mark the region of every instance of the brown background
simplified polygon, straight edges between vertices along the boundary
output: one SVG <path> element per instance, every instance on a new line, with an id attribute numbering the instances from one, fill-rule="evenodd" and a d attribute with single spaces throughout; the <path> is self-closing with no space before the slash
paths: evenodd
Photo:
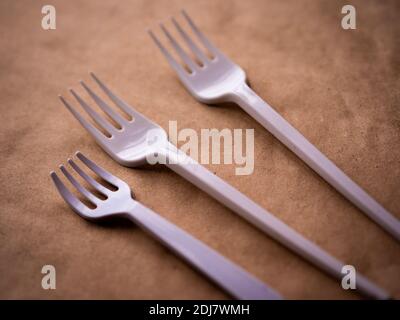
<path id="1" fill-rule="evenodd" d="M 400 217 L 400 128 L 399 45 L 400 33 L 398 1 L 351 1 L 357 8 L 357 30 L 344 31 L 340 26 L 342 1 L 9 1 L 0 3 L 0 113 L 1 117 L 0 218 L 0 298 L 167 298 L 216 299 L 228 296 L 132 224 L 121 222 L 95 224 L 84 221 L 70 210 L 53 187 L 48 174 L 78 149 L 104 167 L 129 183 L 140 201 L 202 240 L 277 289 L 287 298 L 339 298 L 352 299 L 360 296 L 341 289 L 341 285 L 276 243 L 168 169 L 131 169 L 122 167 L 110 159 L 57 100 L 59 92 L 69 97 L 67 89 L 70 85 L 81 92 L 77 81 L 82 78 L 94 85 L 86 72 L 93 71 L 123 98 L 167 130 L 169 120 L 178 120 L 178 128 L 244 128 L 255 128 L 255 172 L 249 176 L 234 176 L 234 165 L 207 165 L 211 170 L 303 234 L 337 257 L 348 263 L 399 298 L 400 294 L 400 245 L 322 180 L 251 118 L 235 106 L 211 108 L 196 102 L 184 89 L 146 33 L 146 28 L 151 28 L 161 36 L 157 24 L 185 8 L 214 43 L 234 61 L 245 69 L 254 89 L 288 120 L 391 212 Z M 41 6 L 52 3 L 57 8 L 57 30 L 45 31 L 41 28 Z M 41 267 L 46 264 L 55 265 L 57 272 L 57 289 L 52 291 L 41 290 Z"/>

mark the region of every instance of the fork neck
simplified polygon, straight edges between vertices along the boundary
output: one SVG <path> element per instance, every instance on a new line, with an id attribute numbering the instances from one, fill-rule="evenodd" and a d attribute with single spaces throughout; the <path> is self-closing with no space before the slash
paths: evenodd
<path id="1" fill-rule="evenodd" d="M 231 94 L 231 101 L 237 104 L 248 113 L 252 114 L 253 109 L 262 107 L 266 105 L 266 102 L 260 97 L 248 86 L 246 82 L 243 82 L 234 89 Z"/>
<path id="2" fill-rule="evenodd" d="M 119 200 L 121 206 L 120 206 L 117 214 L 115 215 L 120 216 L 127 218 L 131 218 L 131 217 L 137 210 L 137 209 L 139 202 L 136 200 L 132 198 L 127 199 L 125 196 L 123 197 L 121 197 L 120 202 Z"/>
<path id="3" fill-rule="evenodd" d="M 287 139 L 283 133 L 282 135 L 282 127 L 284 127 L 284 119 L 266 102 L 259 96 L 244 82 L 238 86 L 232 91 L 231 96 L 231 101 L 237 104 L 247 113 L 263 126 L 276 137 L 281 141 L 286 144 Z"/>

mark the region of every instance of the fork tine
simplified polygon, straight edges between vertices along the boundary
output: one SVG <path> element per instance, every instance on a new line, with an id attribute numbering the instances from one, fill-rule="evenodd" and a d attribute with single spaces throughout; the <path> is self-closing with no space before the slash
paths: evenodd
<path id="1" fill-rule="evenodd" d="M 67 161 L 76 172 L 88 183 L 94 188 L 105 196 L 107 196 L 111 191 L 99 183 L 94 179 L 83 171 L 72 159 L 68 159 Z"/>
<path id="2" fill-rule="evenodd" d="M 140 118 L 142 119 L 146 119 L 144 116 L 117 96 L 101 81 L 98 78 L 93 72 L 89 72 L 92 77 L 100 87 L 112 101 L 124 111 L 131 116 L 136 118 L 136 120 Z"/>
<path id="3" fill-rule="evenodd" d="M 104 134 L 83 118 L 66 100 L 60 95 L 59 96 L 60 99 L 67 108 L 73 115 L 81 124 L 98 142 L 105 143 L 107 138 Z"/>
<path id="4" fill-rule="evenodd" d="M 86 103 L 73 89 L 70 89 L 70 91 L 75 98 L 89 115 L 90 115 L 95 122 L 111 135 L 116 131 L 114 126 L 113 126 L 108 122 L 104 119 Z"/>
<path id="5" fill-rule="evenodd" d="M 66 177 L 77 190 L 91 202 L 95 205 L 101 200 L 96 197 L 78 182 L 68 171 L 62 164 L 60 167 L 60 168 L 63 173 Z"/>
<path id="6" fill-rule="evenodd" d="M 168 31 L 162 23 L 160 23 L 160 26 L 166 36 L 167 37 L 177 53 L 182 59 L 192 72 L 199 68 L 185 52 Z"/>
<path id="7" fill-rule="evenodd" d="M 80 152 L 78 151 L 76 154 L 77 157 L 95 173 L 101 177 L 103 179 L 116 187 L 119 187 L 119 184 L 124 182 L 118 178 L 114 176 L 104 169 L 97 165 L 92 161 L 85 156 Z"/>
<path id="8" fill-rule="evenodd" d="M 102 110 L 106 113 L 116 122 L 123 128 L 123 124 L 128 120 L 126 120 L 120 115 L 116 112 L 103 100 L 96 94 L 82 81 L 80 81 L 80 83 L 89 94 L 92 98 Z"/>
<path id="9" fill-rule="evenodd" d="M 76 196 L 72 194 L 64 184 L 59 178 L 57 174 L 53 171 L 50 174 L 50 175 L 58 191 L 62 197 L 68 204 L 73 210 L 79 214 L 83 214 L 87 213 L 87 210 L 90 210 L 87 206 L 82 203 Z"/>
<path id="10" fill-rule="evenodd" d="M 192 19 L 190 17 L 186 12 L 187 11 L 183 10 L 181 12 L 192 29 L 199 39 L 208 50 L 214 55 L 216 55 L 220 54 L 220 51 L 209 41 L 197 27 L 194 23 Z"/>
<path id="11" fill-rule="evenodd" d="M 184 31 L 176 20 L 176 19 L 172 17 L 171 19 L 174 25 L 192 51 L 195 56 L 204 64 L 206 64 L 208 60 L 208 58 L 206 56 L 198 47 L 192 40 L 185 31 Z"/>
<path id="12" fill-rule="evenodd" d="M 183 75 L 187 74 L 187 71 L 183 68 L 181 64 L 180 64 L 173 58 L 169 52 L 161 43 L 151 30 L 148 30 L 148 32 L 151 37 L 160 50 L 166 58 L 169 63 L 171 66 L 178 74 Z"/>

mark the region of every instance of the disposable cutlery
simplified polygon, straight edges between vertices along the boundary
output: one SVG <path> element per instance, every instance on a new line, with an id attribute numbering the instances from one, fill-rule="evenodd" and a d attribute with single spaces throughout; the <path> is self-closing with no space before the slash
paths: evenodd
<path id="1" fill-rule="evenodd" d="M 172 21 L 185 43 L 190 49 L 196 59 L 192 59 L 184 50 L 162 23 L 161 28 L 179 57 L 181 58 L 186 68 L 175 60 L 171 54 L 153 33 L 149 31 L 150 35 L 186 88 L 198 101 L 208 104 L 215 104 L 223 102 L 232 102 L 236 103 L 277 138 L 322 177 L 368 216 L 399 241 L 400 237 L 400 221 L 389 212 L 375 200 L 323 154 L 247 85 L 245 72 L 229 59 L 210 42 L 196 26 L 186 12 L 182 11 L 183 16 L 201 44 L 207 49 L 211 57 L 204 53 L 173 17 Z"/>
<path id="2" fill-rule="evenodd" d="M 89 207 L 70 191 L 55 172 L 51 172 L 51 177 L 60 194 L 72 209 L 83 218 L 90 220 L 96 220 L 114 216 L 118 216 L 129 219 L 142 228 L 217 284 L 234 297 L 240 299 L 281 299 L 280 295 L 275 291 L 237 265 L 175 225 L 132 198 L 130 187 L 123 181 L 97 165 L 78 151 L 75 156 L 87 167 L 103 180 L 114 186 L 117 190 L 112 190 L 97 181 L 72 159 L 67 160 L 73 170 L 93 188 L 103 195 L 106 199 L 101 199 L 78 182 L 65 166 L 61 165 L 60 169 L 64 175 L 83 197 L 92 204 L 94 208 Z"/>
<path id="3" fill-rule="evenodd" d="M 81 124 L 95 139 L 102 148 L 115 160 L 124 166 L 133 167 L 158 159 L 162 163 L 210 195 L 276 240 L 318 267 L 324 270 L 337 279 L 341 280 L 343 276 L 342 271 L 344 263 L 331 256 L 317 245 L 308 240 L 226 182 L 212 173 L 182 152 L 168 141 L 166 132 L 159 126 L 148 119 L 114 94 L 111 90 L 92 73 L 93 78 L 113 103 L 129 116 L 129 120 L 122 116 L 112 108 L 81 80 L 82 86 L 101 109 L 119 125 L 115 126 L 100 115 L 72 89 L 70 90 L 72 94 L 101 130 L 88 121 L 60 95 L 61 100 L 67 108 Z M 357 277 L 357 290 L 369 297 L 378 298 L 385 298 L 389 295 L 358 272 Z"/>

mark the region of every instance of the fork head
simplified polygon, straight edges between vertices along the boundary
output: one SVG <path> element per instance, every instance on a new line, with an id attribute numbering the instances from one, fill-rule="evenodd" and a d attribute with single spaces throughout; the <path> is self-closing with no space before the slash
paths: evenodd
<path id="1" fill-rule="evenodd" d="M 113 93 L 94 73 L 90 73 L 92 77 L 99 86 L 115 105 L 128 115 L 129 119 L 124 117 L 101 98 L 83 81 L 79 81 L 83 87 L 102 111 L 112 119 L 115 124 L 108 120 L 97 112 L 76 92 L 72 88 L 70 91 L 77 101 L 97 125 L 97 127 L 87 120 L 65 99 L 61 96 L 58 96 L 66 107 L 88 132 L 94 137 L 97 142 L 110 156 L 123 165 L 131 167 L 141 165 L 147 162 L 148 157 L 160 151 L 167 143 L 167 134 L 164 129 L 148 119 Z"/>
<path id="2" fill-rule="evenodd" d="M 81 216 L 86 219 L 93 220 L 113 216 L 126 214 L 135 206 L 136 202 L 132 197 L 131 189 L 125 182 L 109 173 L 79 152 L 75 155 L 80 161 L 84 165 L 109 184 L 116 188 L 113 190 L 109 189 L 85 172 L 77 162 L 71 159 L 68 159 L 69 166 L 90 185 L 90 186 L 104 197 L 101 198 L 90 191 L 77 181 L 64 165 L 60 165 L 60 170 L 69 181 L 86 200 L 92 204 L 93 208 L 91 208 L 75 196 L 66 186 L 53 170 L 50 174 L 52 179 L 59 193 L 72 209 Z"/>
<path id="3" fill-rule="evenodd" d="M 183 49 L 163 24 L 159 24 L 163 32 L 176 53 L 181 59 L 184 65 L 180 64 L 171 54 L 150 29 L 149 34 L 167 60 L 170 65 L 176 72 L 179 78 L 189 92 L 198 100 L 204 103 L 213 104 L 228 101 L 232 99 L 231 95 L 233 90 L 245 83 L 246 79 L 245 72 L 237 65 L 230 60 L 209 41 L 197 27 L 186 12 L 182 9 L 182 15 L 199 41 L 208 51 L 210 55 L 208 55 L 202 51 L 174 18 L 171 18 L 172 22 L 180 35 L 183 41 L 190 49 L 195 59 L 192 59 Z"/>

